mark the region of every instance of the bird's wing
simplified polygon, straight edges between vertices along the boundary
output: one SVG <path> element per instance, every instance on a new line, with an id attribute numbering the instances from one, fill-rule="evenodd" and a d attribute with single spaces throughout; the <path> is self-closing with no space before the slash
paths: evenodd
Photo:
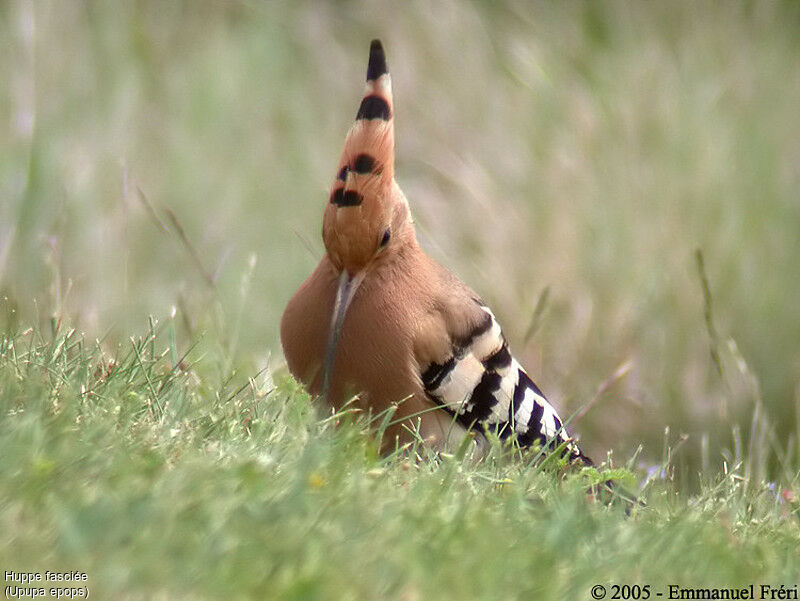
<path id="1" fill-rule="evenodd" d="M 438 352 L 420 360 L 420 377 L 426 395 L 455 419 L 462 427 L 475 429 L 482 432 L 484 428 L 493 430 L 503 439 L 514 433 L 520 445 L 525 447 L 538 443 L 543 447 L 565 445 L 566 452 L 572 460 L 579 458 L 586 464 L 592 463 L 570 438 L 555 410 L 541 391 L 510 352 L 507 341 L 492 311 L 476 296 L 459 282 L 451 282 L 450 295 L 437 306 L 437 313 L 431 317 L 439 323 L 439 328 L 426 328 L 438 337 L 438 345 L 423 341 L 416 346 L 422 349 L 436 347 Z"/>

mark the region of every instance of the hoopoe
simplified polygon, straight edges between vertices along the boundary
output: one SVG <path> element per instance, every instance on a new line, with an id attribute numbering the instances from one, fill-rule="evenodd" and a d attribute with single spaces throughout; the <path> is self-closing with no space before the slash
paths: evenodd
<path id="1" fill-rule="evenodd" d="M 371 42 L 364 96 L 346 141 L 323 218 L 322 233 L 326 254 L 290 300 L 281 320 L 281 341 L 290 371 L 312 395 L 320 394 L 335 411 L 351 401 L 374 415 L 397 405 L 384 445 L 405 442 L 417 433 L 436 449 L 450 448 L 473 430 L 479 442 L 490 429 L 503 439 L 515 434 L 519 445 L 561 446 L 570 459 L 592 464 L 568 435 L 552 405 L 513 356 L 494 314 L 470 288 L 424 253 L 418 244 L 408 202 L 394 178 L 394 111 L 390 79 L 382 45 L 378 39 Z"/>

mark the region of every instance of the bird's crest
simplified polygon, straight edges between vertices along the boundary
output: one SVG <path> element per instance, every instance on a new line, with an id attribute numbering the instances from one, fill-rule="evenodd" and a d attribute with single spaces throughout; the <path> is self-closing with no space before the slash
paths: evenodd
<path id="1" fill-rule="evenodd" d="M 371 41 L 365 92 L 358 109 L 355 122 L 348 133 L 331 190 L 323 224 L 323 235 L 329 255 L 338 266 L 359 267 L 367 263 L 379 247 L 386 228 L 392 225 L 398 204 L 408 205 L 394 182 L 394 115 L 390 74 L 387 69 L 385 54 L 381 43 L 378 39 Z"/>
<path id="2" fill-rule="evenodd" d="M 365 95 L 360 103 L 355 122 L 348 133 L 329 201 L 339 207 L 358 206 L 376 189 L 392 181 L 394 166 L 394 142 L 391 79 L 387 69 L 384 51 L 380 40 L 372 40 L 370 48 Z"/>

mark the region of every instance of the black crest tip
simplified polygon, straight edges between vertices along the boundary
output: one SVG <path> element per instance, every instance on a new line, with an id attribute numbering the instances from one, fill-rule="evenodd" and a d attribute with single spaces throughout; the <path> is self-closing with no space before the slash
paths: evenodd
<path id="1" fill-rule="evenodd" d="M 367 81 L 375 80 L 388 72 L 386 62 L 384 50 L 380 40 L 374 38 L 370 45 L 370 50 L 367 75 Z"/>

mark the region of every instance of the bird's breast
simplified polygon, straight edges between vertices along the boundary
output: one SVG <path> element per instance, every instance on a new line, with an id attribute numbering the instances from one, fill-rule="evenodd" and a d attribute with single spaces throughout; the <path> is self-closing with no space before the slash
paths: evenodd
<path id="1" fill-rule="evenodd" d="M 367 274 L 356 292 L 345 315 L 333 363 L 328 401 L 334 408 L 340 408 L 355 395 L 360 395 L 360 404 L 373 410 L 381 410 L 393 402 L 401 401 L 418 390 L 418 379 L 414 365 L 413 341 L 415 329 L 420 321 L 421 304 L 408 299 L 412 286 L 404 275 L 408 270 L 378 269 Z M 300 287 L 288 304 L 281 321 L 281 341 L 290 371 L 313 394 L 320 394 L 323 365 L 335 302 L 338 273 L 328 259 L 324 258 L 312 274 Z"/>
<path id="2" fill-rule="evenodd" d="M 409 307 L 403 300 L 403 295 L 398 293 L 397 283 L 380 271 L 366 276 L 356 293 L 345 316 L 333 366 L 330 402 L 335 406 L 345 402 L 355 394 L 361 394 L 363 401 L 373 409 L 380 409 L 392 402 L 400 401 L 415 392 L 414 359 L 412 350 L 415 324 L 418 320 L 415 314 L 415 307 Z"/>

